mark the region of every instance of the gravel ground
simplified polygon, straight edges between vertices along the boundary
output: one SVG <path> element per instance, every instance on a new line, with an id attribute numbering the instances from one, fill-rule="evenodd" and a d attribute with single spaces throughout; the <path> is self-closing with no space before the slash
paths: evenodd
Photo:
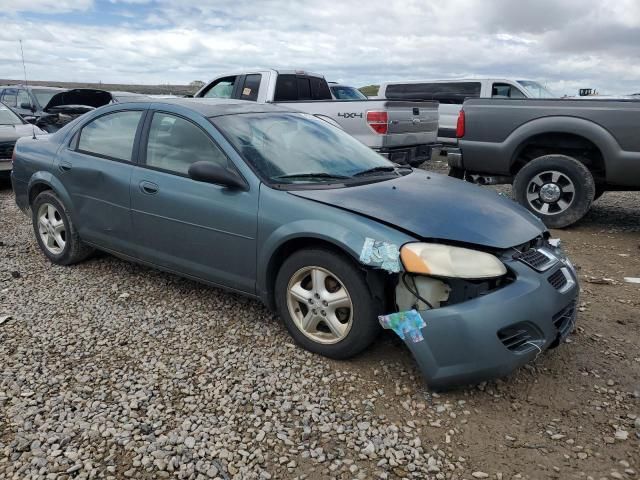
<path id="1" fill-rule="evenodd" d="M 257 302 L 101 254 L 72 268 L 52 266 L 38 250 L 29 220 L 16 209 L 10 187 L 0 184 L 0 478 L 192 478 L 247 479 L 296 478 L 575 479 L 634 479 L 640 470 L 640 321 L 638 314 L 640 286 L 623 283 L 623 276 L 640 276 L 640 194 L 622 193 L 606 194 L 579 226 L 559 232 L 584 279 L 578 327 L 567 343 L 505 379 L 440 394 L 427 390 L 405 346 L 388 332 L 370 349 L 352 361 L 335 362 L 296 348 L 278 319 Z M 442 170 L 443 164 L 436 161 L 427 167 Z"/>

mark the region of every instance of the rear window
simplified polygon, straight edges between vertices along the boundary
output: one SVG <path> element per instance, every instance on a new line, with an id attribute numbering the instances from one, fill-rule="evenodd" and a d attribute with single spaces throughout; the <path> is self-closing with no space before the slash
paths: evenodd
<path id="1" fill-rule="evenodd" d="M 288 74 L 278 75 L 277 79 L 274 100 L 277 101 L 317 100 L 328 100 L 332 99 L 331 93 L 325 80 L 318 77 L 304 76 Z"/>
<path id="2" fill-rule="evenodd" d="M 438 82 L 436 83 L 393 84 L 387 86 L 385 96 L 389 99 L 426 100 L 436 100 L 443 104 L 462 104 L 466 98 L 480 98 L 481 82 Z"/>

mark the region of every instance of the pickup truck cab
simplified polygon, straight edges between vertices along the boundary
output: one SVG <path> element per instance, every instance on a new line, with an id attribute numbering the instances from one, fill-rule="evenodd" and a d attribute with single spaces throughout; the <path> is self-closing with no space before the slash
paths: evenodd
<path id="1" fill-rule="evenodd" d="M 640 102 L 633 100 L 563 99 L 472 99 L 465 101 L 457 123 L 457 134 L 461 153 L 460 157 L 449 156 L 450 175 L 483 184 L 512 183 L 514 198 L 534 214 L 543 220 L 548 227 L 561 228 L 572 224 L 584 216 L 594 200 L 609 190 L 640 190 L 640 137 L 637 132 L 640 121 Z"/>
<path id="2" fill-rule="evenodd" d="M 455 146 L 457 142 L 455 133 L 458 114 L 466 98 L 552 98 L 556 97 L 538 82 L 530 80 L 519 80 L 504 78 L 464 78 L 462 79 L 405 81 L 393 82 L 385 82 L 380 85 L 377 98 L 412 100 L 437 100 L 439 104 L 439 122 L 438 141 L 449 146 Z"/>
<path id="3" fill-rule="evenodd" d="M 262 70 L 223 75 L 212 80 L 195 94 L 195 98 L 223 98 L 245 100 L 260 103 L 280 104 L 323 119 L 341 128 L 361 142 L 396 163 L 416 166 L 431 158 L 431 147 L 437 141 L 438 119 L 438 103 L 431 101 L 349 100 L 334 100 L 329 85 L 323 76 L 309 72 L 289 70 Z"/>

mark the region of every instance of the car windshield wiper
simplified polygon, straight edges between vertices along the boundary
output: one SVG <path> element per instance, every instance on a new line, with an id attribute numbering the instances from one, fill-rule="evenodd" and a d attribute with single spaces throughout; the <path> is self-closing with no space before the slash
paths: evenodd
<path id="1" fill-rule="evenodd" d="M 295 179 L 299 178 L 303 179 L 308 178 L 331 179 L 348 179 L 352 177 L 344 175 L 325 173 L 327 172 L 319 172 L 317 173 L 298 173 L 282 175 L 274 177 L 272 178 L 277 180 L 284 179 Z"/>
<path id="2" fill-rule="evenodd" d="M 367 175 L 386 172 L 393 173 L 397 173 L 397 170 L 401 168 L 407 169 L 411 169 L 411 167 L 403 166 L 377 166 L 357 173 L 352 176 L 354 177 L 365 176 Z"/>

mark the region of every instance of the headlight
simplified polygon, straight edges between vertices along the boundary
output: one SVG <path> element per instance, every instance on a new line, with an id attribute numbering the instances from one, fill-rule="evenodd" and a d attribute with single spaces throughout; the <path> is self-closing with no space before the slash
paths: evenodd
<path id="1" fill-rule="evenodd" d="M 506 268 L 500 260 L 491 254 L 464 248 L 428 243 L 411 243 L 404 245 L 401 249 L 401 260 L 406 271 L 414 273 L 436 276 L 470 279 L 477 279 L 494 278 L 506 274 Z"/>

